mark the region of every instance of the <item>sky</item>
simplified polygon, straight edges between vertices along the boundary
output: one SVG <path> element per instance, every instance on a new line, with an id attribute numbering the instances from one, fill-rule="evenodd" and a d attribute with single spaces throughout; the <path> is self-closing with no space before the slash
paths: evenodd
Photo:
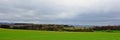
<path id="1" fill-rule="evenodd" d="M 12 22 L 27 23 L 32 23 L 47 24 L 73 24 L 88 25 L 119 25 L 120 23 L 120 0 L 0 0 L 0 22 Z"/>

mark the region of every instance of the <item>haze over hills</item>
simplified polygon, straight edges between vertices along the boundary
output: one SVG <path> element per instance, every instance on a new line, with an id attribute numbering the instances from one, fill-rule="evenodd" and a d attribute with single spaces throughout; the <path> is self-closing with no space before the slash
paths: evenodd
<path id="1" fill-rule="evenodd" d="M 2 22 L 0 22 L 0 24 L 14 24 L 14 23 Z"/>
<path id="2" fill-rule="evenodd" d="M 75 26 L 75 27 L 92 27 L 93 25 L 72 25 L 72 26 Z M 0 22 L 0 24 L 9 24 L 10 26 L 11 24 L 16 24 L 16 23 L 9 23 L 9 22 Z M 71 25 L 71 24 L 62 24 L 62 25 Z M 24 24 L 32 24 L 32 23 L 24 23 Z M 58 24 L 58 25 L 61 25 L 61 24 Z M 35 24 L 33 23 L 33 24 Z M 21 23 L 22 24 L 22 23 Z M 57 25 L 57 24 L 56 24 Z"/>

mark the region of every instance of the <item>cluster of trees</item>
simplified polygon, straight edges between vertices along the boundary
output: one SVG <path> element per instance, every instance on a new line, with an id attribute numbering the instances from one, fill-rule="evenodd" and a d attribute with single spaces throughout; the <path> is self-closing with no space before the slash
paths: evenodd
<path id="1" fill-rule="evenodd" d="M 3 28 L 15 29 L 19 29 L 32 30 L 41 30 L 54 31 L 63 31 L 76 32 L 92 32 L 94 31 L 90 28 L 76 28 L 72 25 L 63 25 L 49 24 L 24 24 L 16 23 L 18 24 L 10 25 L 1 25 L 0 27 Z"/>
<path id="2" fill-rule="evenodd" d="M 1 28 L 5 28 L 14 29 L 19 29 L 32 30 L 41 30 L 54 31 L 63 31 L 76 32 L 94 32 L 96 30 L 120 30 L 120 26 L 97 26 L 89 27 L 85 28 L 87 27 L 81 28 L 77 28 L 72 25 L 63 25 L 49 24 L 21 24 L 17 23 L 19 24 L 9 25 L 0 25 Z"/>
<path id="3" fill-rule="evenodd" d="M 71 25 L 61 25 L 49 24 L 24 24 L 16 23 L 18 24 L 8 25 L 4 24 L 6 25 L 0 25 L 1 28 L 5 28 L 14 29 L 19 29 L 32 30 L 41 30 L 54 31 L 63 31 L 64 27 L 68 28 L 71 27 L 75 27 Z"/>
<path id="4" fill-rule="evenodd" d="M 72 29 L 64 29 L 64 31 L 75 32 L 93 32 L 95 31 L 91 28 L 74 28 Z"/>
<path id="5" fill-rule="evenodd" d="M 120 30 L 120 26 L 118 25 L 114 26 L 96 26 L 92 28 L 95 30 Z"/>

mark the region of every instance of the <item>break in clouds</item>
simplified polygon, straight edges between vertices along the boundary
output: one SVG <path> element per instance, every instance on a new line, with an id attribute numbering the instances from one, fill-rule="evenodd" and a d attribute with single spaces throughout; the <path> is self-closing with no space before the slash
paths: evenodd
<path id="1" fill-rule="evenodd" d="M 18 22 L 33 23 L 49 24 L 76 24 L 91 25 L 101 25 L 116 24 L 120 24 L 120 0 L 0 0 L 0 22 Z"/>

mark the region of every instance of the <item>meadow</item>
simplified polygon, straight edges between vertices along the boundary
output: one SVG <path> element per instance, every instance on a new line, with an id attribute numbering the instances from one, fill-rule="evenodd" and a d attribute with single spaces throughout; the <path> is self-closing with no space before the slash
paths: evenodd
<path id="1" fill-rule="evenodd" d="M 62 32 L 56 31 L 58 32 L 54 31 L 46 31 L 32 30 L 23 30 L 9 29 L 1 29 L 0 27 L 0 40 L 120 40 L 120 32 L 116 31 L 118 32 Z"/>

